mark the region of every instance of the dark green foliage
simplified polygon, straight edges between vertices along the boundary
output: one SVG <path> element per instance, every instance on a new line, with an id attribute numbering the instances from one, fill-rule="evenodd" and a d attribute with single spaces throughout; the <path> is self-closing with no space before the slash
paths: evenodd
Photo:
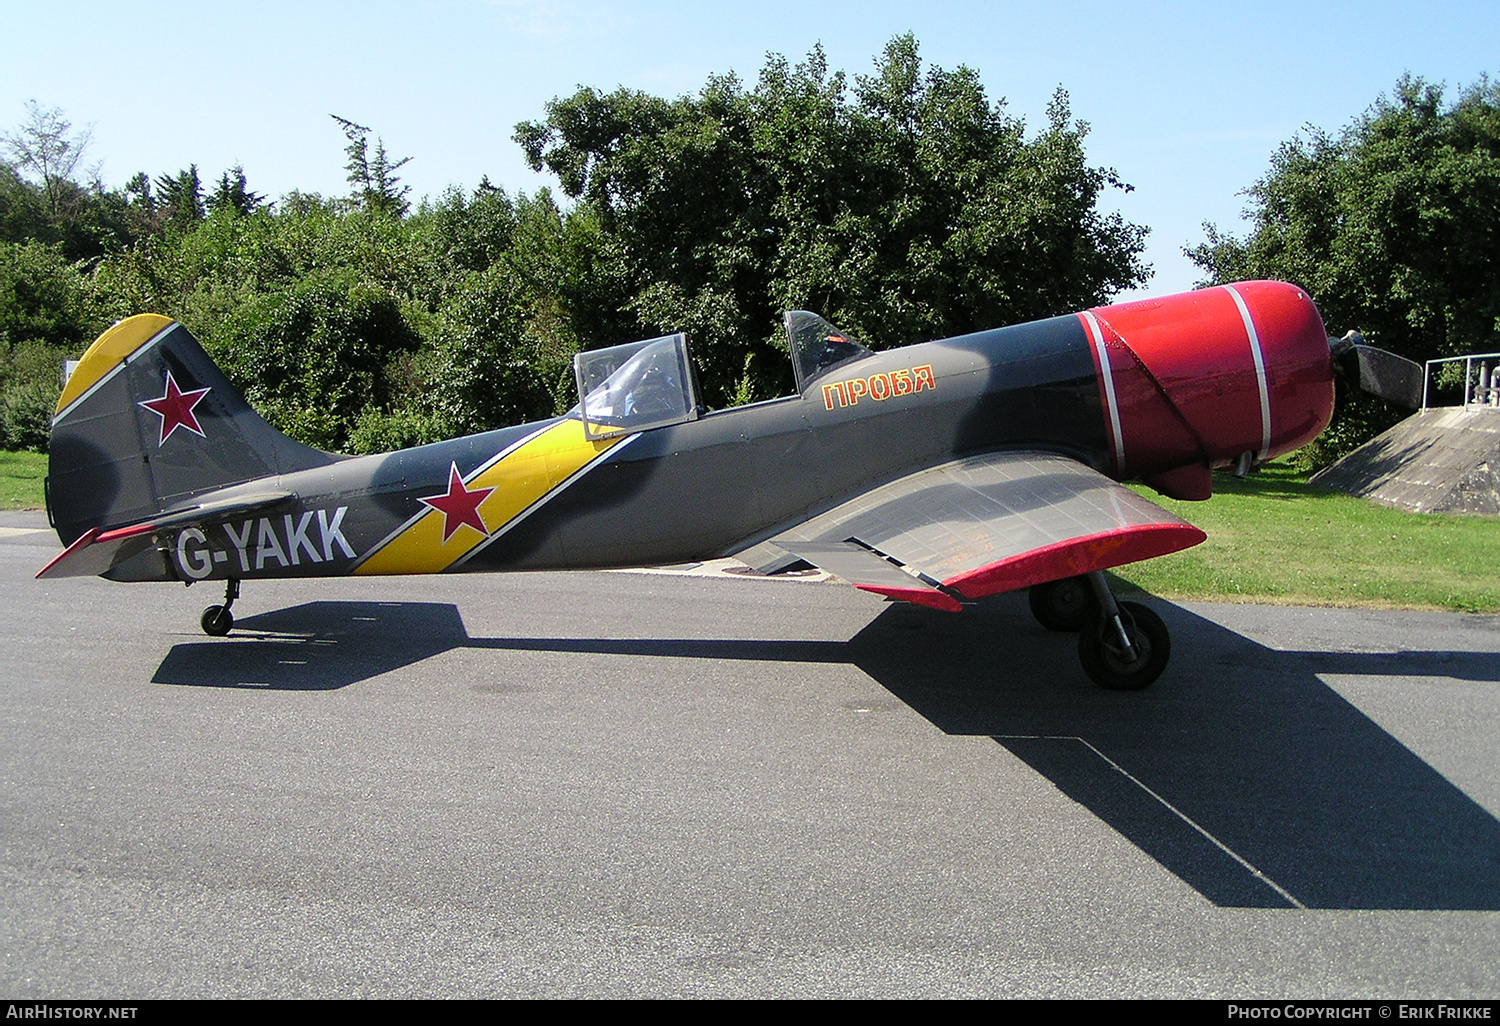
<path id="1" fill-rule="evenodd" d="M 45 450 L 50 421 L 60 390 L 63 359 L 77 356 L 99 325 L 84 273 L 64 259 L 58 246 L 35 242 L 20 244 L 0 242 L 0 448 Z"/>
<path id="2" fill-rule="evenodd" d="M 422 338 L 408 320 L 412 281 L 420 276 L 410 263 L 410 236 L 400 223 L 355 213 L 340 216 L 315 197 L 303 195 L 276 214 L 263 208 L 248 215 L 223 204 L 190 231 L 157 237 L 103 262 L 92 279 L 114 318 L 149 309 L 179 319 L 197 334 L 231 379 L 275 424 L 303 441 L 341 449 L 365 407 L 390 402 L 394 394 L 389 365 L 422 347 Z"/>
<path id="3" fill-rule="evenodd" d="M 348 450 L 358 454 L 383 453 L 451 438 L 454 434 L 440 416 L 413 411 L 382 412 L 378 407 L 370 406 L 363 410 L 349 437 Z"/>
<path id="4" fill-rule="evenodd" d="M 471 198 L 454 193 L 407 219 L 347 210 L 305 193 L 286 197 L 274 213 L 263 208 L 247 215 L 223 205 L 188 232 L 155 237 L 102 263 L 92 278 L 113 317 L 151 309 L 180 319 L 201 338 L 231 378 L 274 424 L 301 440 L 328 448 L 369 450 L 547 415 L 558 406 L 551 385 L 576 348 L 555 294 L 563 219 L 547 197 L 513 201 L 497 190 L 479 190 Z"/>
<path id="5" fill-rule="evenodd" d="M 820 48 L 795 68 L 772 55 L 751 91 L 731 76 L 712 79 L 697 96 L 670 101 L 623 89 L 607 95 L 588 88 L 548 105 L 546 121 L 518 125 L 516 136 L 534 168 L 551 170 L 602 230 L 600 257 L 613 272 L 596 280 L 591 314 L 605 335 L 596 344 L 680 328 L 691 333 L 711 401 L 741 395 L 747 365 L 763 392 L 789 389 L 790 376 L 779 338 L 779 312 L 794 305 L 818 310 L 880 348 L 1064 312 L 1144 280 L 1139 257 L 1146 230 L 1095 211 L 1099 191 L 1117 182 L 1112 171 L 1088 167 L 1081 145 L 1087 126 L 1072 122 L 1064 93 L 1057 94 L 1044 131 L 1027 141 L 1023 125 L 988 100 L 973 70 L 924 69 L 910 35 L 891 41 L 873 77 L 856 79 L 852 97 L 843 74 L 829 72 Z"/>
<path id="6" fill-rule="evenodd" d="M 205 205 L 208 212 L 228 211 L 241 215 L 249 215 L 260 209 L 264 202 L 264 196 L 249 190 L 243 167 L 237 166 L 223 172 L 212 193 L 205 198 Z"/>
<path id="7" fill-rule="evenodd" d="M 237 309 L 214 335 L 211 351 L 230 377 L 241 384 L 249 401 L 295 437 L 326 448 L 341 448 L 363 410 L 389 401 L 385 367 L 401 353 L 417 350 L 420 340 L 403 319 L 398 299 L 382 285 L 360 279 L 351 268 L 332 268 L 303 276 L 289 289 L 259 296 Z"/>
<path id="8" fill-rule="evenodd" d="M 435 204 L 423 204 L 418 213 L 420 227 L 417 236 L 433 262 L 461 272 L 480 271 L 500 260 L 509 248 L 516 230 L 517 218 L 515 207 L 505 192 L 483 182 L 470 199 L 457 187 L 450 188 Z"/>
<path id="9" fill-rule="evenodd" d="M 93 260 L 131 244 L 142 236 L 144 226 L 133 213 L 124 193 L 104 190 L 98 183 L 86 187 L 72 182 L 62 183 L 54 188 L 62 197 L 58 212 L 54 213 L 42 188 L 23 179 L 13 167 L 0 163 L 0 241 L 23 243 L 32 241 L 57 245 L 68 261 Z"/>
<path id="10" fill-rule="evenodd" d="M 9 347 L 0 359 L 0 449 L 45 451 L 52 417 L 61 388 L 63 361 L 71 353 L 41 341 L 27 340 Z"/>
<path id="11" fill-rule="evenodd" d="M 91 331 L 98 324 L 92 308 L 89 284 L 83 272 L 63 257 L 60 246 L 37 242 L 22 243 L 0 242 L 0 352 L 8 352 L 22 343 L 37 342 L 60 348 L 81 348 L 92 336 Z"/>
<path id="12" fill-rule="evenodd" d="M 572 349 L 538 333 L 533 326 L 533 312 L 525 301 L 524 289 L 511 269 L 502 264 L 472 275 L 444 309 L 434 346 L 439 363 L 434 375 L 442 384 L 433 398 L 435 408 L 445 422 L 460 432 L 471 432 L 553 415 L 557 402 L 549 385 L 570 366 Z"/>
<path id="13" fill-rule="evenodd" d="M 8 164 L 0 163 L 0 241 L 13 242 L 25 242 L 29 241 L 56 242 L 55 231 L 42 191 L 29 184 Z"/>
<path id="14" fill-rule="evenodd" d="M 59 387 L 49 387 L 33 381 L 7 387 L 0 395 L 0 448 L 12 450 L 46 451 L 52 417 L 60 391 Z"/>
<path id="15" fill-rule="evenodd" d="M 179 229 L 187 229 L 203 219 L 205 212 L 201 183 L 196 164 L 171 176 L 160 176 L 156 179 L 157 197 L 157 208 L 163 215 L 167 223 Z"/>
<path id="16" fill-rule="evenodd" d="M 432 266 L 426 298 L 433 307 L 431 380 L 442 383 L 430 398 L 431 408 L 456 430 L 480 430 L 564 412 L 574 401 L 570 359 L 582 346 L 580 335 L 587 322 L 577 311 L 597 312 L 596 234 L 588 217 L 577 213 L 564 217 L 545 190 L 532 197 L 520 195 L 513 201 L 503 192 L 482 184 L 469 199 L 452 190 L 435 206 L 425 207 L 412 220 Z"/>
<path id="17" fill-rule="evenodd" d="M 1338 136 L 1311 128 L 1276 151 L 1269 174 L 1249 190 L 1253 228 L 1247 239 L 1232 238 L 1207 225 L 1209 241 L 1188 253 L 1216 282 L 1273 277 L 1298 283 L 1316 299 L 1332 334 L 1358 329 L 1370 343 L 1416 360 L 1500 349 L 1500 88 L 1484 80 L 1460 93 L 1455 103 L 1445 103 L 1442 88 L 1409 76 Z M 1303 457 L 1313 465 L 1329 462 L 1401 417 L 1401 413 L 1361 395 L 1346 397 L 1342 388 L 1335 426 Z"/>

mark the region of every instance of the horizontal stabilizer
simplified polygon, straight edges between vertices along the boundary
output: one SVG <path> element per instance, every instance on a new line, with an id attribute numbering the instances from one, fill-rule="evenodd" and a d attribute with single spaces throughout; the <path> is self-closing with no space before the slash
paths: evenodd
<path id="1" fill-rule="evenodd" d="M 153 527 L 151 523 L 101 532 L 96 528 L 90 528 L 36 574 L 36 579 L 79 576 L 96 576 L 107 572 L 122 558 L 122 550 L 132 541 L 139 543 L 149 540 Z M 130 556 L 139 550 L 140 544 L 130 546 Z"/>
<path id="2" fill-rule="evenodd" d="M 95 576 L 107 573 L 115 566 L 151 545 L 159 532 L 206 523 L 216 519 L 259 512 L 276 506 L 292 498 L 292 493 L 284 491 L 268 491 L 252 495 L 204 503 L 180 510 L 171 511 L 145 522 L 107 529 L 90 528 L 81 535 L 62 553 L 35 575 L 39 579 L 78 576 Z"/>

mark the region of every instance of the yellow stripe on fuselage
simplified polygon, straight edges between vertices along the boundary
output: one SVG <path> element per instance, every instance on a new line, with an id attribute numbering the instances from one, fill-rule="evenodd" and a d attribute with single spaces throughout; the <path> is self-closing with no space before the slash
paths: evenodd
<path id="1" fill-rule="evenodd" d="M 56 415 L 60 415 L 73 403 L 137 350 L 172 324 L 172 319 L 158 314 L 141 314 L 124 319 L 105 331 L 88 349 L 78 363 L 63 390 L 56 408 Z"/>
<path id="2" fill-rule="evenodd" d="M 586 439 L 581 421 L 568 419 L 538 433 L 464 484 L 469 491 L 490 487 L 495 489 L 477 508 L 492 536 L 605 451 L 621 440 L 617 437 L 594 441 Z M 462 526 L 444 542 L 445 515 L 437 509 L 431 509 L 354 570 L 361 575 L 438 573 L 446 569 L 488 539 L 470 526 Z"/>

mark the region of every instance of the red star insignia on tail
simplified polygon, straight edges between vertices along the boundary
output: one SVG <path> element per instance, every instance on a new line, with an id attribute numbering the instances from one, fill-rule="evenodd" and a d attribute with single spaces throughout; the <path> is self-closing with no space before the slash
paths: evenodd
<path id="1" fill-rule="evenodd" d="M 181 390 L 168 369 L 166 376 L 164 395 L 158 399 L 143 401 L 137 404 L 152 411 L 162 418 L 158 444 L 159 448 L 180 427 L 201 437 L 206 437 L 194 413 L 194 409 L 211 388 L 196 389 L 185 392 Z"/>
<path id="2" fill-rule="evenodd" d="M 466 488 L 455 462 L 450 467 L 450 476 L 447 494 L 420 498 L 421 502 L 443 513 L 445 518 L 443 540 L 444 544 L 461 526 L 468 526 L 488 537 L 490 533 L 477 508 L 495 489 L 491 487 L 470 490 Z"/>

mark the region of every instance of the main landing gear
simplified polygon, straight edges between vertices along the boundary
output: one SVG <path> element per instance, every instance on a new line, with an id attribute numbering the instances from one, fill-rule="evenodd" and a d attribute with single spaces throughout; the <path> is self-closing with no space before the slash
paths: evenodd
<path id="1" fill-rule="evenodd" d="M 1099 685 L 1110 690 L 1141 690 L 1153 683 L 1164 670 L 1170 657 L 1170 637 L 1164 622 L 1151 608 L 1135 602 L 1116 602 L 1102 571 L 1034 586 L 1028 592 L 1033 615 L 1043 626 L 1056 631 L 1079 631 L 1079 657 L 1086 674 Z"/>
<path id="2" fill-rule="evenodd" d="M 200 622 L 203 631 L 210 636 L 219 637 L 228 635 L 232 629 L 234 620 L 231 610 L 234 600 L 238 598 L 240 593 L 240 580 L 231 578 L 226 581 L 225 602 L 221 605 L 210 605 L 203 611 Z"/>

